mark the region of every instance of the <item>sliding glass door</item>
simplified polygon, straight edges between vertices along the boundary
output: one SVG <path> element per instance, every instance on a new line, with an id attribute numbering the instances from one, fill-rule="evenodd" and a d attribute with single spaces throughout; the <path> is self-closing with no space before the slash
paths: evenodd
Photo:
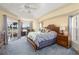
<path id="1" fill-rule="evenodd" d="M 74 16 L 72 18 L 72 41 L 76 41 L 77 37 L 77 18 L 78 17 Z"/>
<path id="2" fill-rule="evenodd" d="M 69 17 L 69 32 L 71 36 L 72 42 L 72 47 L 79 51 L 79 14 L 72 16 Z"/>
<path id="3" fill-rule="evenodd" d="M 79 41 L 79 14 L 72 17 L 72 41 L 77 41 L 75 42 Z"/>

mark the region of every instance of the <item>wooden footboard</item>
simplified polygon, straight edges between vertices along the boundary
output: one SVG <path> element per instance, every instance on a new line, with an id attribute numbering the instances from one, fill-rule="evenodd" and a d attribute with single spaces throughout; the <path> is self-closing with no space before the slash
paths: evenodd
<path id="1" fill-rule="evenodd" d="M 28 37 L 27 40 L 30 44 L 31 43 L 32 46 L 35 51 L 38 49 L 38 48 L 34 41 Z"/>

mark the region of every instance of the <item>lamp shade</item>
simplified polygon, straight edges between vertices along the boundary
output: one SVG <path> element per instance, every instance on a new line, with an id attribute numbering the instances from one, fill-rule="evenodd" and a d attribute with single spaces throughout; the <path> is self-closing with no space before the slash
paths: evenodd
<path id="1" fill-rule="evenodd" d="M 60 33 L 64 33 L 62 32 L 65 31 L 65 26 L 61 25 L 60 28 Z"/>
<path id="2" fill-rule="evenodd" d="M 65 28 L 66 27 L 62 26 L 61 25 L 60 30 L 65 30 Z"/>

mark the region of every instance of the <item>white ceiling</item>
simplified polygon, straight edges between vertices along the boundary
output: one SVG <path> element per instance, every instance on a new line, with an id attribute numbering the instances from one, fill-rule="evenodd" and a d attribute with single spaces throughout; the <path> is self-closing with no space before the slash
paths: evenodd
<path id="1" fill-rule="evenodd" d="M 50 11 L 52 11 L 65 5 L 67 4 L 61 3 L 31 3 L 29 4 L 36 5 L 37 9 L 32 12 L 31 14 L 26 11 L 28 10 L 24 9 L 24 5 L 28 3 L 3 3 L 1 4 L 0 2 L 0 6 L 6 10 L 18 16 L 19 17 L 21 17 L 25 19 L 35 19 L 49 12 Z"/>

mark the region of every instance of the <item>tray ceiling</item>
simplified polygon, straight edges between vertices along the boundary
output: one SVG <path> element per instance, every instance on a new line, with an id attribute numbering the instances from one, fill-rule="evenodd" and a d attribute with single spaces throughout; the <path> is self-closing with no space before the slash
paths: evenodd
<path id="1" fill-rule="evenodd" d="M 61 3 L 1 3 L 0 6 L 4 9 L 18 16 L 19 17 L 21 17 L 25 19 L 35 19 L 46 14 L 47 13 L 54 10 L 63 6 L 67 4 Z"/>

